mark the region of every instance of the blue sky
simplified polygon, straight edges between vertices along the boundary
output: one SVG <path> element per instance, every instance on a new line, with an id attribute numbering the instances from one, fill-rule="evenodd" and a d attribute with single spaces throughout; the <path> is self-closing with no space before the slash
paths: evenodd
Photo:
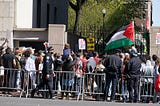
<path id="1" fill-rule="evenodd" d="M 152 0 L 153 8 L 153 9 L 152 13 L 153 11 L 152 15 L 153 25 L 151 26 L 160 26 L 160 0 Z"/>

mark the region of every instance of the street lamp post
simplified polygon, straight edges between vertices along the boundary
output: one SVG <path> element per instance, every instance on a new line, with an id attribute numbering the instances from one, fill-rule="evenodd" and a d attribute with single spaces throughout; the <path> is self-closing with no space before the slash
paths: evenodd
<path id="1" fill-rule="evenodd" d="M 102 36 L 103 40 L 102 44 L 103 42 L 103 53 L 105 48 L 104 39 L 104 21 L 106 13 L 106 9 L 104 9 L 102 10 L 103 18 L 103 35 Z"/>

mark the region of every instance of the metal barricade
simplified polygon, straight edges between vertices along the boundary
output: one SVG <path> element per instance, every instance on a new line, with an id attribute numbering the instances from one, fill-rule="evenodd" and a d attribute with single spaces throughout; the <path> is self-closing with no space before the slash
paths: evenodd
<path id="1" fill-rule="evenodd" d="M 80 89 L 82 89 L 82 81 L 83 77 L 79 78 L 76 77 L 75 72 L 71 71 L 55 71 L 55 76 L 51 76 L 53 77 L 53 92 L 58 98 L 58 94 L 60 94 L 62 98 L 65 97 L 69 98 L 70 95 L 75 96 L 77 96 L 77 100 L 79 99 L 79 95 L 81 95 L 82 94 Z M 42 78 L 42 73 L 38 71 L 26 71 L 25 70 L 24 75 L 23 90 L 22 90 L 20 98 L 24 92 L 26 95 L 24 96 L 28 97 L 31 92 L 36 86 L 33 85 L 36 85 L 34 84 L 39 85 L 43 79 Z M 47 86 L 45 86 L 38 90 L 38 91 L 43 93 L 42 95 L 44 96 L 44 93 L 49 93 L 48 92 Z M 35 78 L 32 78 L 34 80 L 31 80 L 31 75 L 30 77 L 31 73 L 34 73 Z"/>
<path id="2" fill-rule="evenodd" d="M 105 73 L 86 73 L 81 76 L 82 77 L 77 77 L 75 72 L 73 71 L 54 71 L 55 75 L 53 78 L 53 90 L 57 98 L 61 97 L 65 97 L 69 99 L 70 96 L 74 97 L 78 100 L 82 99 L 83 100 L 89 98 L 89 97 L 94 98 L 97 100 L 101 100 L 104 97 L 105 79 L 106 78 Z M 0 91 L 9 92 L 14 90 L 15 91 L 19 91 L 19 94 L 21 98 L 25 93 L 25 97 L 28 97 L 32 90 L 43 80 L 42 77 L 42 72 L 40 71 L 35 70 L 31 71 L 27 71 L 14 69 L 3 69 L 4 72 L 0 73 Z M 139 89 L 139 100 L 142 102 L 146 102 L 153 99 L 154 95 L 154 76 L 141 76 L 140 80 Z M 116 95 L 124 96 L 128 97 L 127 88 L 127 81 L 122 79 L 118 81 Z M 48 91 L 47 87 L 43 87 L 43 88 L 38 91 L 40 92 L 48 92 Z M 123 90 L 122 86 L 125 87 L 125 93 L 121 91 Z M 1 67 L 0 70 L 2 70 Z"/>
<path id="3" fill-rule="evenodd" d="M 154 86 L 154 76 L 141 76 L 140 79 L 139 86 L 138 84 L 139 88 L 139 94 L 138 98 L 139 102 L 146 102 L 144 103 L 151 102 L 153 100 L 154 94 L 155 93 Z M 118 100 L 119 100 L 119 96 L 121 98 L 122 96 L 122 99 L 128 100 L 129 94 L 127 88 L 127 80 L 120 79 L 118 82 L 117 86 L 117 90 L 116 95 L 118 98 L 115 99 Z"/>
<path id="4" fill-rule="evenodd" d="M 139 99 L 137 99 L 141 102 L 149 102 L 153 100 L 154 94 L 155 93 L 154 86 L 154 76 L 141 76 L 140 79 L 139 86 L 138 84 L 139 88 Z M 127 87 L 127 81 L 126 79 L 122 80 L 124 79 L 120 79 L 117 84 L 117 89 L 116 96 L 117 96 L 116 100 L 119 100 L 119 98 L 123 100 L 123 99 L 127 100 L 129 96 L 128 90 Z"/>
<path id="5" fill-rule="evenodd" d="M 81 95 L 82 100 L 84 99 L 84 95 L 90 95 L 94 96 L 95 95 L 99 95 L 103 94 L 104 82 L 105 78 L 105 74 L 103 73 L 88 73 L 84 74 L 80 77 L 77 77 L 75 72 L 73 71 L 55 71 L 55 77 L 53 77 L 53 90 L 56 95 L 57 96 L 66 97 L 66 98 L 71 96 L 76 99 L 79 100 Z M 19 91 L 19 96 L 22 97 L 29 97 L 30 94 L 33 89 L 43 80 L 42 77 L 42 72 L 37 70 L 30 71 L 13 69 L 4 69 L 4 74 L 0 75 L 0 90 L 5 90 L 10 91 L 15 90 Z M 48 90 L 46 86 L 39 90 L 39 92 L 48 92 Z"/>
<path id="6" fill-rule="evenodd" d="M 61 94 L 62 99 L 65 95 L 68 100 L 70 96 L 75 97 L 77 97 L 77 101 L 79 99 L 79 95 L 83 94 L 81 93 L 82 89 L 82 81 L 83 77 L 76 77 L 76 75 L 74 71 L 55 71 L 56 76 L 55 79 L 54 84 L 54 88 L 53 90 L 58 93 L 62 93 Z"/>
<path id="7" fill-rule="evenodd" d="M 153 100 L 154 92 L 155 92 L 154 87 L 154 76 L 141 76 L 140 80 L 140 84 L 139 89 L 140 87 L 139 92 L 139 100 L 142 102 L 148 102 Z"/>
<path id="8" fill-rule="evenodd" d="M 21 82 L 22 90 L 20 96 L 20 97 L 24 96 L 22 95 L 25 94 L 26 99 L 29 95 L 31 91 L 31 90 L 35 88 L 37 84 L 36 83 L 36 78 L 37 80 L 36 76 L 37 78 L 36 74 L 37 70 L 29 71 L 25 70 L 21 71 L 23 72 L 22 75 L 22 84 Z"/>
<path id="9" fill-rule="evenodd" d="M 127 81 L 126 76 L 123 75 L 121 78 L 118 78 L 117 87 L 116 92 L 115 96 L 116 94 L 116 98 L 114 99 L 119 100 L 125 102 L 126 102 L 127 99 L 129 95 L 128 92 L 127 85 Z M 111 89 L 111 88 L 110 87 L 110 89 Z"/>
<path id="10" fill-rule="evenodd" d="M 1 71 L 0 74 L 0 90 L 2 93 L 2 95 L 7 95 L 14 96 L 18 94 L 20 95 L 20 93 L 22 90 L 21 86 L 21 82 L 22 70 L 15 69 L 5 68 L 1 68 L 0 71 Z M 14 95 L 11 94 L 14 93 Z"/>
<path id="11" fill-rule="evenodd" d="M 92 98 L 96 98 L 94 99 L 99 100 L 101 99 L 101 95 L 105 94 L 104 93 L 105 79 L 105 73 L 85 73 L 83 77 L 83 91 L 82 100 L 86 98 L 85 97 L 89 98 L 87 97 L 92 96 Z"/>

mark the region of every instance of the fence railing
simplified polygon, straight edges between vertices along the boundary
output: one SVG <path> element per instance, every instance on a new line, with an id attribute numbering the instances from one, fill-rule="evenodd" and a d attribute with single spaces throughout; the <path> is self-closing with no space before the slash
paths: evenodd
<path id="1" fill-rule="evenodd" d="M 56 95 L 60 94 L 61 97 L 70 97 L 72 96 L 77 98 L 77 100 L 84 100 L 88 98 L 89 97 L 95 98 L 97 100 L 103 100 L 104 94 L 105 82 L 105 73 L 86 73 L 79 77 L 80 76 L 77 77 L 75 72 L 73 71 L 55 71 L 55 77 L 53 77 L 53 90 Z M 8 93 L 9 92 L 19 92 L 19 97 L 29 97 L 30 94 L 33 89 L 43 80 L 42 77 L 42 72 L 40 71 L 28 71 L 12 69 L 0 69 L 1 70 L 0 75 L 0 90 L 4 95 Z M 149 100 L 153 99 L 155 93 L 154 86 L 154 77 L 152 76 L 141 76 L 140 80 L 139 89 L 139 101 L 145 102 Z M 125 96 L 128 99 L 127 82 L 125 79 L 122 79 L 118 81 L 117 87 L 116 98 L 117 100 Z M 39 92 L 48 92 L 47 86 L 46 86 L 39 90 Z"/>

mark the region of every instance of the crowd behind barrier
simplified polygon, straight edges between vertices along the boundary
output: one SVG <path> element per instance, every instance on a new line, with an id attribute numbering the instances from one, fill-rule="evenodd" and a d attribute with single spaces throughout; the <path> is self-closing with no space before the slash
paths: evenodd
<path id="1" fill-rule="evenodd" d="M 100 59 L 97 52 L 77 53 L 77 54 L 71 51 L 69 44 L 65 44 L 63 54 L 55 53 L 53 48 L 46 43 L 45 44 L 45 51 L 39 51 L 35 54 L 33 49 L 27 48 L 23 51 L 20 50 L 20 48 L 15 48 L 14 52 L 11 51 L 11 48 L 7 47 L 3 54 L 3 49 L 0 49 L 0 94 L 4 96 L 8 96 L 31 97 L 40 97 L 54 99 L 54 98 L 61 99 L 67 99 L 85 100 L 108 101 L 112 102 L 116 101 L 133 103 L 142 102 L 148 103 L 150 102 L 157 103 L 159 100 L 157 91 L 155 89 L 155 83 L 158 76 L 160 72 L 160 60 L 155 54 L 152 58 L 152 64 L 151 59 L 147 56 L 138 55 L 136 49 L 132 47 L 131 51 L 123 54 L 121 50 L 117 49 L 108 55 L 104 54 Z"/>
<path id="2" fill-rule="evenodd" d="M 54 95 L 56 95 L 58 100 L 59 99 L 64 97 L 69 99 L 70 98 L 75 98 L 75 96 L 77 100 L 85 100 L 90 97 L 94 100 L 102 101 L 104 97 L 105 77 L 105 73 L 87 73 L 83 74 L 81 78 L 76 77 L 76 72 L 70 71 L 55 71 L 55 77 L 53 77 L 53 87 Z M 37 70 L 33 71 L 28 71 L 12 69 L 1 69 L 0 90 L 3 95 L 6 95 L 11 92 L 17 92 L 19 97 L 30 97 L 31 90 L 32 90 L 39 84 L 42 79 L 42 75 L 41 71 Z M 141 76 L 139 86 L 139 101 L 142 102 L 146 103 L 147 102 L 152 101 L 155 92 L 154 90 L 154 86 L 153 82 L 154 78 L 153 76 Z M 126 80 L 119 79 L 117 86 L 116 95 L 116 100 L 118 101 L 122 101 L 122 98 L 126 97 L 126 101 L 128 99 L 127 82 Z M 48 90 L 46 85 L 45 87 L 39 90 L 36 97 L 44 97 L 48 95 L 48 93 L 47 95 Z M 4 75 L 2 71 L 7 72 L 6 76 Z M 150 80 L 149 82 L 146 80 Z M 107 94 L 110 95 L 110 94 L 111 93 Z M 14 94 L 11 95 L 14 96 Z"/>

